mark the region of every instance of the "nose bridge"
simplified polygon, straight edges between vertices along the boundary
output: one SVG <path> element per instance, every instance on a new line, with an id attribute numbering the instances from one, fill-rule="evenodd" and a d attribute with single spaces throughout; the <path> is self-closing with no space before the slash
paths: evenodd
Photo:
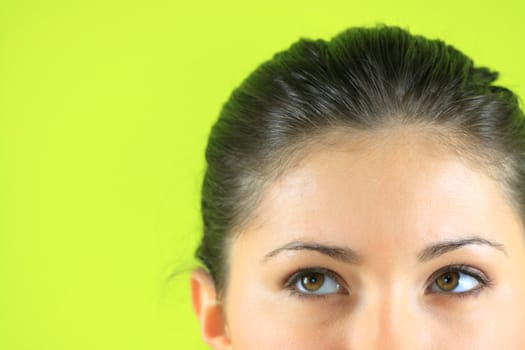
<path id="1" fill-rule="evenodd" d="M 376 339 L 377 349 L 402 349 L 407 350 L 412 349 L 416 349 L 415 343 L 415 336 L 418 332 L 417 327 L 417 323 L 410 304 L 407 294 L 400 291 L 394 291 L 382 299 L 379 303 L 380 307 L 378 316 L 378 321 L 379 337 Z"/>
<path id="2" fill-rule="evenodd" d="M 420 349 L 419 342 L 423 325 L 421 314 L 414 306 L 414 301 L 411 300 L 409 293 L 401 288 L 391 288 L 393 289 L 379 291 L 374 295 L 367 297 L 361 310 L 362 317 L 359 317 L 363 323 L 359 327 L 361 335 L 357 334 L 355 349 L 370 349 L 395 350 L 399 349 L 408 350 L 412 350 Z"/>

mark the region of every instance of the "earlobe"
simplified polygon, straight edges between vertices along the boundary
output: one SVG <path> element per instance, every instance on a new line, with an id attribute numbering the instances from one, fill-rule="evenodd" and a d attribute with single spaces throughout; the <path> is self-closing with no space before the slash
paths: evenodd
<path id="1" fill-rule="evenodd" d="M 227 333 L 226 323 L 225 323 L 223 306 L 218 301 L 214 283 L 209 273 L 200 268 L 193 270 L 190 279 L 193 310 L 197 317 L 201 327 L 201 336 L 205 342 L 215 350 L 222 350 L 231 349 L 231 342 Z"/>

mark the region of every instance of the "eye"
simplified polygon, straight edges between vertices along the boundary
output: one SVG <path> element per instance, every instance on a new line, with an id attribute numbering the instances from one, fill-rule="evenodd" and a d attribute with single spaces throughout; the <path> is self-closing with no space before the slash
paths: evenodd
<path id="1" fill-rule="evenodd" d="M 303 269 L 293 274 L 286 283 L 286 287 L 294 293 L 304 296 L 319 296 L 333 294 L 346 294 L 347 290 L 343 287 L 339 281 L 340 279 L 334 272 L 321 268 L 316 268 L 312 269 Z"/>
<path id="2" fill-rule="evenodd" d="M 438 293 L 466 294 L 477 291 L 486 286 L 489 281 L 484 273 L 474 268 L 461 265 L 456 265 L 454 266 L 449 266 L 439 271 L 433 276 L 432 283 L 429 288 L 429 292 Z"/>

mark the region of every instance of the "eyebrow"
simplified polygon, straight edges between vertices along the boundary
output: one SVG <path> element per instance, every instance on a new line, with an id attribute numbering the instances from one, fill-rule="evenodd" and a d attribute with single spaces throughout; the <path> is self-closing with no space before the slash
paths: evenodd
<path id="1" fill-rule="evenodd" d="M 343 262 L 351 264 L 359 264 L 363 261 L 363 257 L 353 250 L 346 247 L 327 245 L 313 242 L 293 241 L 271 251 L 264 256 L 263 261 L 265 262 L 279 254 L 286 251 L 298 251 L 302 250 L 311 251 L 315 251 L 322 254 Z M 491 247 L 496 249 L 507 255 L 506 247 L 500 243 L 483 238 L 477 237 L 464 238 L 444 241 L 433 244 L 423 249 L 418 255 L 418 262 L 425 262 L 434 259 L 447 253 L 471 245 L 478 245 Z"/>
<path id="2" fill-rule="evenodd" d="M 478 245 L 491 247 L 496 249 L 507 255 L 506 249 L 504 245 L 500 243 L 483 238 L 479 237 L 471 237 L 467 238 L 449 240 L 431 245 L 423 249 L 419 255 L 418 253 L 418 261 L 425 262 L 436 258 L 444 254 L 461 248 L 466 246 L 473 245 Z"/>
<path id="3" fill-rule="evenodd" d="M 353 250 L 349 248 L 337 246 L 332 246 L 318 243 L 298 241 L 294 241 L 286 244 L 272 251 L 265 255 L 263 261 L 266 261 L 282 252 L 287 251 L 296 251 L 300 250 L 315 251 L 328 256 L 337 260 L 347 263 L 354 264 L 358 264 L 362 261 L 362 257 Z"/>

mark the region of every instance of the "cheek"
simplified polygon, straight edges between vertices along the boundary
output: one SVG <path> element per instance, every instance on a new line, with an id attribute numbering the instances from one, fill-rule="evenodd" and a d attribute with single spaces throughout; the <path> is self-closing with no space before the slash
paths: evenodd
<path id="1" fill-rule="evenodd" d="M 231 341 L 234 349 L 253 350 L 283 349 L 292 350 L 345 349 L 339 345 L 344 342 L 341 338 L 344 333 L 337 326 L 346 323 L 342 320 L 333 318 L 336 313 L 336 302 L 331 303 L 302 301 L 290 295 L 288 291 L 275 292 L 259 284 L 255 279 L 249 284 L 245 278 L 236 278 L 232 276 L 226 298 L 226 321 Z M 347 311 L 344 315 L 350 315 Z"/>
<path id="2" fill-rule="evenodd" d="M 491 335 L 491 342 L 487 341 L 482 349 L 493 349 L 497 348 L 514 349 L 525 349 L 525 282 L 523 282 L 523 269 L 519 273 L 502 285 L 495 296 L 499 302 L 494 302 L 491 306 L 487 308 L 485 324 L 487 324 L 483 334 Z M 492 347 L 488 346 L 491 343 Z"/>
<path id="3" fill-rule="evenodd" d="M 448 310 L 437 312 L 422 307 L 406 315 L 406 319 L 391 325 L 381 324 L 381 315 L 373 312 L 372 308 L 360 310 L 342 300 L 299 301 L 288 296 L 286 292 L 274 295 L 254 286 L 237 286 L 232 291 L 227 307 L 227 322 L 234 349 L 250 350 L 263 349 L 285 349 L 289 350 L 328 349 L 335 350 L 373 348 L 388 348 L 396 337 L 399 344 L 417 344 L 416 348 L 451 349 L 525 349 L 525 335 L 522 328 L 525 323 L 525 305 L 517 290 L 503 288 L 489 295 L 470 302 L 472 307 L 462 308 L 449 301 Z"/>
<path id="4" fill-rule="evenodd" d="M 258 349 L 264 350 L 273 349 L 302 350 L 309 350 L 328 349 L 335 350 L 346 348 L 336 345 L 342 343 L 340 337 L 341 333 L 338 334 L 333 330 L 317 327 L 309 327 L 308 322 L 298 322 L 294 319 L 280 313 L 281 317 L 274 317 L 274 310 L 270 310 L 261 308 L 251 308 L 245 304 L 245 307 L 235 310 L 236 314 L 231 314 L 228 322 L 232 343 L 235 349 L 253 350 Z"/>
<path id="5" fill-rule="evenodd" d="M 495 282 L 496 286 L 487 295 L 488 300 L 479 311 L 481 315 L 477 321 L 477 328 L 474 329 L 480 334 L 479 339 L 483 340 L 478 347 L 480 349 L 493 349 L 497 348 L 514 349 L 525 349 L 525 279 L 523 278 L 525 269 L 525 255 L 522 248 L 522 242 L 516 242 L 514 245 L 510 246 L 509 255 L 513 260 L 501 265 L 502 272 L 499 279 Z M 521 249 L 515 249 L 516 246 Z"/>

